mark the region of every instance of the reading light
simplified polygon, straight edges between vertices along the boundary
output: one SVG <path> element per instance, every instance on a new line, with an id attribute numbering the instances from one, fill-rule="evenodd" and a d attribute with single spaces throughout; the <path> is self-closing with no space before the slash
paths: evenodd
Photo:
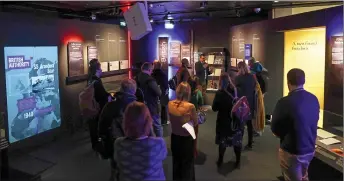
<path id="1" fill-rule="evenodd" d="M 120 26 L 126 27 L 124 26 L 126 26 L 126 22 L 122 20 L 120 22 Z"/>
<path id="2" fill-rule="evenodd" d="M 165 21 L 165 29 L 173 29 L 174 27 L 174 23 L 171 21 Z"/>
<path id="3" fill-rule="evenodd" d="M 92 12 L 91 18 L 92 20 L 96 20 L 96 15 L 93 13 Z"/>

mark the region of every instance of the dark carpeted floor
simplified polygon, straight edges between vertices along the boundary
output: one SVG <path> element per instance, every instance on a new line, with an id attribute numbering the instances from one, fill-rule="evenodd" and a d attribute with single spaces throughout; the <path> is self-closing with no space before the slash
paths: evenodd
<path id="1" fill-rule="evenodd" d="M 214 142 L 215 136 L 215 113 L 209 113 L 206 124 L 200 126 L 198 144 L 200 155 L 196 162 L 196 180 L 209 180 L 213 181 L 220 180 L 259 180 L 270 181 L 277 180 L 281 173 L 278 161 L 277 153 L 279 142 L 271 133 L 268 125 L 262 136 L 255 139 L 254 147 L 252 151 L 244 151 L 242 157 L 242 164 L 240 170 L 233 170 L 233 163 L 234 159 L 233 150 L 229 147 L 225 157 L 225 163 L 221 169 L 217 169 L 215 162 L 217 158 L 217 147 Z M 60 180 L 67 181 L 109 181 L 110 163 L 100 159 L 92 152 L 87 132 L 81 132 L 71 136 L 67 139 L 61 140 L 45 146 L 28 154 L 28 156 L 41 160 L 44 160 L 44 164 L 37 161 L 32 163 L 30 168 L 21 167 L 20 160 L 15 157 L 11 157 L 11 166 L 33 175 L 40 174 L 43 181 L 56 181 Z M 342 180 L 342 174 L 329 167 L 318 160 L 314 159 L 310 167 L 310 176 L 311 180 Z M 172 180 L 172 161 L 170 153 L 164 164 L 166 176 L 168 180 Z M 168 125 L 165 129 L 165 136 L 168 148 L 170 144 L 169 136 L 170 132 Z M 244 138 L 246 144 L 247 134 Z M 45 163 L 51 163 L 49 166 Z"/>

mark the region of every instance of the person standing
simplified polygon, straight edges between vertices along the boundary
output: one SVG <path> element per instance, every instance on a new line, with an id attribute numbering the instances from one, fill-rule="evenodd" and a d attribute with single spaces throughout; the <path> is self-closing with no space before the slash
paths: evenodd
<path id="1" fill-rule="evenodd" d="M 152 77 L 156 80 L 157 84 L 160 86 L 161 92 L 162 93 L 160 97 L 161 109 L 161 122 L 164 126 L 165 123 L 166 125 L 168 121 L 167 110 L 167 106 L 169 99 L 169 94 L 168 79 L 167 75 L 161 70 L 161 62 L 157 61 L 156 61 L 152 64 L 154 64 L 154 69 L 152 73 Z"/>
<path id="2" fill-rule="evenodd" d="M 249 104 L 251 113 L 249 117 L 248 115 L 248 120 L 244 120 L 247 122 L 248 144 L 244 147 L 247 149 L 252 149 L 253 143 L 253 126 L 252 121 L 255 109 L 255 96 L 256 82 L 255 77 L 251 74 L 250 73 L 249 69 L 245 62 L 239 62 L 238 65 L 238 74 L 235 79 L 235 84 L 238 90 L 239 97 L 246 96 L 247 100 Z"/>
<path id="3" fill-rule="evenodd" d="M 189 63 L 188 59 L 184 58 L 185 59 L 182 59 L 181 63 L 182 63 L 181 67 L 178 69 L 176 74 L 177 80 L 177 88 L 178 86 L 181 82 L 189 82 L 191 78 L 189 71 L 188 72 Z"/>
<path id="4" fill-rule="evenodd" d="M 98 60 L 99 59 L 93 59 L 89 62 L 88 77 L 87 86 L 93 84 L 94 90 L 94 97 L 95 101 L 99 104 L 99 113 L 93 118 L 89 120 L 88 121 L 89 125 L 89 129 L 92 147 L 93 150 L 96 151 L 96 147 L 98 140 L 98 123 L 99 115 L 105 105 L 112 100 L 112 98 L 110 94 L 106 91 L 104 87 L 101 79 L 102 71 L 101 66 Z"/>
<path id="5" fill-rule="evenodd" d="M 187 181 L 195 180 L 194 157 L 194 139 L 186 129 L 182 127 L 185 123 L 191 122 L 194 127 L 198 125 L 197 115 L 195 106 L 190 102 L 191 88 L 187 82 L 183 82 L 179 84 L 176 90 L 176 100 L 173 100 L 168 103 L 168 108 L 171 125 L 171 147 L 173 163 L 173 180 L 189 180 Z"/>
<path id="6" fill-rule="evenodd" d="M 200 83 L 202 85 L 202 89 L 203 95 L 205 92 L 207 87 L 208 75 L 210 75 L 212 73 L 210 69 L 208 64 L 205 61 L 205 56 L 206 55 L 202 54 L 200 56 L 200 61 L 196 62 L 195 65 L 195 69 L 196 75 L 199 79 Z"/>
<path id="7" fill-rule="evenodd" d="M 271 125 L 271 129 L 274 135 L 280 139 L 280 143 L 279 154 L 280 164 L 285 181 L 304 181 L 308 180 L 308 168 L 310 163 L 314 156 L 317 133 L 317 126 L 319 118 L 320 106 L 317 97 L 304 89 L 305 79 L 305 74 L 303 70 L 294 68 L 287 73 L 287 82 L 289 91 L 288 95 L 280 99 L 277 103 L 274 110 Z"/>
<path id="8" fill-rule="evenodd" d="M 227 147 L 233 147 L 236 158 L 235 168 L 240 168 L 240 162 L 242 146 L 242 142 L 244 127 L 240 120 L 236 118 L 231 116 L 231 111 L 233 107 L 234 100 L 236 97 L 236 88 L 232 81 L 227 73 L 223 73 L 220 77 L 220 87 L 215 96 L 212 107 L 213 111 L 217 112 L 216 129 L 216 135 L 215 144 L 219 145 L 218 150 L 219 155 L 218 156 L 217 166 L 219 167 L 222 165 L 225 152 Z"/>
<path id="9" fill-rule="evenodd" d="M 135 101 L 129 104 L 125 110 L 123 122 L 125 137 L 117 138 L 114 145 L 114 157 L 118 164 L 119 174 L 119 180 L 122 181 L 134 180 L 141 181 L 166 180 L 163 167 L 163 162 L 167 156 L 167 147 L 164 139 L 160 137 L 153 137 L 149 136 L 152 124 L 152 119 L 147 106 L 143 103 Z"/>
<path id="10" fill-rule="evenodd" d="M 139 86 L 142 91 L 144 96 L 144 101 L 146 104 L 148 108 L 153 119 L 153 124 L 154 132 L 157 137 L 162 137 L 163 135 L 163 128 L 161 124 L 160 114 L 161 110 L 160 103 L 160 99 L 159 99 L 162 93 L 156 81 L 151 75 L 153 70 L 153 66 L 152 63 L 147 62 L 142 65 L 141 69 L 141 73 L 138 75 L 137 80 L 138 88 Z"/>

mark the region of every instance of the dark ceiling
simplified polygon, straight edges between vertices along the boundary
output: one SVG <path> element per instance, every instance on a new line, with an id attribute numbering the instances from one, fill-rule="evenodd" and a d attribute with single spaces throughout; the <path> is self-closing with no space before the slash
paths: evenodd
<path id="1" fill-rule="evenodd" d="M 301 7 L 332 5 L 344 3 L 340 1 L 314 1 L 310 2 L 300 1 L 289 2 L 283 1 L 279 2 L 273 1 L 147 1 L 149 17 L 155 21 L 164 21 L 168 17 L 177 21 L 181 20 L 185 21 L 190 20 L 201 20 L 215 18 L 232 18 L 256 16 L 268 17 L 269 12 L 274 8 Z M 122 10 L 136 3 L 135 1 L 55 1 L 19 2 L 11 1 L 13 2 L 0 2 L 2 11 L 21 11 L 40 12 L 55 14 L 65 18 L 70 18 L 91 19 L 92 16 L 97 18 L 97 20 L 122 19 Z"/>

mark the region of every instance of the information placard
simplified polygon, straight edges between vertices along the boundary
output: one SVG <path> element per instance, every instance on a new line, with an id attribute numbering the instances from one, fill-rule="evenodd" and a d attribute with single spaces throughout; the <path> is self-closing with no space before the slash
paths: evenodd
<path id="1" fill-rule="evenodd" d="M 119 70 L 119 61 L 111 61 L 113 62 L 109 62 L 109 70 L 112 71 Z"/>
<path id="2" fill-rule="evenodd" d="M 76 76 L 83 75 L 84 73 L 84 69 L 83 52 L 83 48 L 82 43 L 78 42 L 69 42 L 68 45 L 68 67 L 68 75 L 71 76 Z"/>
<path id="3" fill-rule="evenodd" d="M 98 59 L 98 52 L 97 47 L 93 46 L 89 46 L 88 45 L 87 50 L 88 61 L 91 61 L 93 59 Z"/>
<path id="4" fill-rule="evenodd" d="M 58 70 L 58 50 L 56 45 L 52 47 L 5 47 L 4 51 L 5 57 L 6 92 L 7 98 L 7 111 L 8 119 L 9 141 L 11 143 L 24 139 L 49 130 L 60 126 L 61 122 L 60 111 L 59 81 Z"/>

